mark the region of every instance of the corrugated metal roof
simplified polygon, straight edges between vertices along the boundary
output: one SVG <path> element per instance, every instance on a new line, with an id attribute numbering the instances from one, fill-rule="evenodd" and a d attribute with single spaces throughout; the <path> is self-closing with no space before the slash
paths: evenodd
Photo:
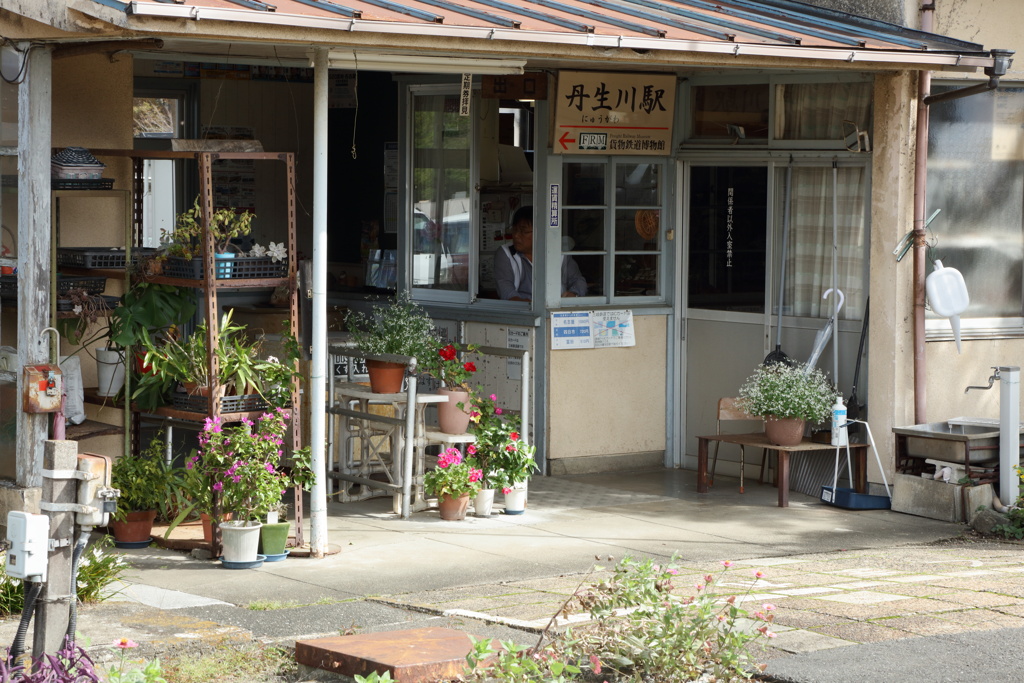
<path id="1" fill-rule="evenodd" d="M 91 0 L 99 7 L 124 10 L 123 27 L 156 33 L 170 21 L 216 21 L 284 28 L 298 27 L 450 38 L 537 42 L 741 54 L 777 54 L 795 58 L 840 59 L 847 61 L 884 61 L 938 67 L 956 65 L 977 67 L 987 65 L 983 46 L 790 0 L 519 0 L 515 3 L 502 0 L 224 0 Z"/>

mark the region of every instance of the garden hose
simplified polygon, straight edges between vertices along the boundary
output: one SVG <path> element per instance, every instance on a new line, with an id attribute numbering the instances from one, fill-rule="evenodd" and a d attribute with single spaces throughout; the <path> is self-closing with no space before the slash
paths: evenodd
<path id="1" fill-rule="evenodd" d="M 10 652 L 9 658 L 11 662 L 17 664 L 25 650 L 25 640 L 29 624 L 33 615 L 37 600 L 43 586 L 42 582 L 27 581 L 23 584 L 25 592 L 24 606 L 22 612 L 21 618 Z"/>
<path id="2" fill-rule="evenodd" d="M 80 559 L 86 547 L 93 527 L 89 526 L 83 526 L 73 552 L 72 559 L 70 590 L 69 596 L 70 604 L 69 620 L 65 640 L 68 647 L 73 646 L 75 641 L 75 637 L 77 616 L 77 578 Z"/>

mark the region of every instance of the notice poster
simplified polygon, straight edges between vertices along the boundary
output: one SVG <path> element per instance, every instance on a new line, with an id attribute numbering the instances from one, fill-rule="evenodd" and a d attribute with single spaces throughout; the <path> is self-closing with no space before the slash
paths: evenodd
<path id="1" fill-rule="evenodd" d="M 552 317 L 552 349 L 556 350 L 625 347 L 635 346 L 635 335 L 631 310 L 617 310 L 615 311 L 587 311 L 554 313 Z"/>

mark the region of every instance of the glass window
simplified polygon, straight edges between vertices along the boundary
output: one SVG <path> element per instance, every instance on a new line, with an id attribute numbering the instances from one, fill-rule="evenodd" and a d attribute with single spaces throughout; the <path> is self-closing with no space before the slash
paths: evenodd
<path id="1" fill-rule="evenodd" d="M 1021 207 L 1024 194 L 1024 87 L 1002 87 L 993 93 L 937 103 L 930 106 L 927 199 L 929 216 L 936 210 L 942 210 L 928 227 L 929 257 L 962 272 L 970 294 L 970 307 L 960 316 L 966 327 L 1019 326 L 1022 313 L 1022 262 L 1024 258 L 1024 214 Z M 947 85 L 933 82 L 932 92 L 937 93 L 961 87 L 965 84 Z M 977 319 L 972 326 L 968 319 Z"/>
<path id="2" fill-rule="evenodd" d="M 562 166 L 563 200 L 562 223 L 563 276 L 577 267 L 586 283 L 585 294 L 582 285 L 577 292 L 565 281 L 562 288 L 581 296 L 600 296 L 610 299 L 645 296 L 662 296 L 662 252 L 664 243 L 661 219 L 664 196 L 663 187 L 664 167 L 661 162 L 642 162 L 631 160 L 565 161 Z"/>
<path id="3" fill-rule="evenodd" d="M 850 122 L 860 130 L 871 130 L 872 82 L 836 82 L 832 83 L 799 83 L 781 84 L 777 86 L 778 104 L 775 120 L 775 140 L 841 140 L 845 137 L 844 122 Z"/>
<path id="4" fill-rule="evenodd" d="M 412 202 L 413 206 L 411 247 L 412 255 L 412 283 L 414 287 L 468 292 L 472 202 L 471 143 L 473 118 L 459 115 L 459 98 L 457 94 L 421 94 L 412 98 Z"/>
<path id="5" fill-rule="evenodd" d="M 695 167 L 691 169 L 689 199 L 690 225 L 688 307 L 695 308 L 763 313 L 765 305 L 765 274 L 768 201 L 767 184 L 767 168 L 746 166 L 724 167 Z"/>
<path id="6" fill-rule="evenodd" d="M 769 111 L 770 87 L 766 82 L 762 84 L 710 85 L 696 86 L 692 88 L 693 112 L 693 138 L 706 140 L 721 139 L 738 143 L 744 140 L 766 141 L 769 133 Z"/>

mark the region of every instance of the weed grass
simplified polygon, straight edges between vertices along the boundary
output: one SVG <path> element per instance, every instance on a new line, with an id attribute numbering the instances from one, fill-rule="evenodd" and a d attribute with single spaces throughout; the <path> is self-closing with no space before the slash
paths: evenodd
<path id="1" fill-rule="evenodd" d="M 193 652 L 177 657 L 170 657 L 163 660 L 164 678 L 175 683 L 277 683 L 284 680 L 295 680 L 297 669 L 293 653 L 281 648 L 254 644 L 242 646 L 226 644 L 205 650 L 200 653 Z"/>

